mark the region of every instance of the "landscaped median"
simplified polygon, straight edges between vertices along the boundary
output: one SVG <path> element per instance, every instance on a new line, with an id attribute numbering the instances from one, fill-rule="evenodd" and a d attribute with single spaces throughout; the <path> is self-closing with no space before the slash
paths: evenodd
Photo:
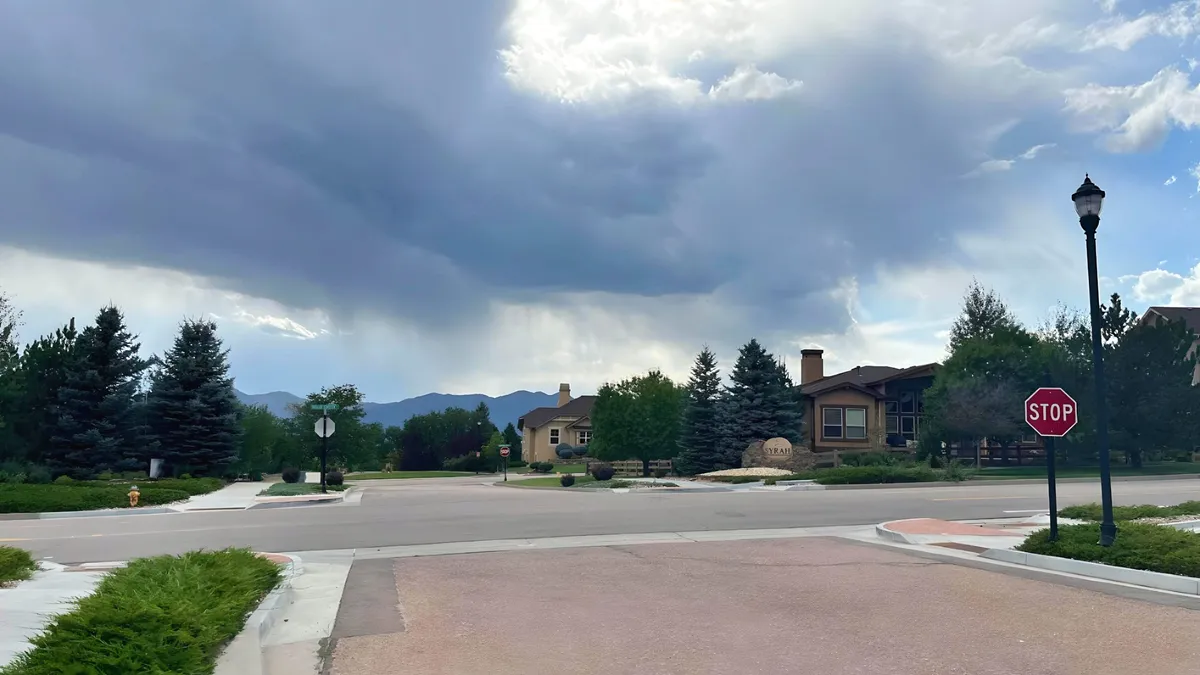
<path id="1" fill-rule="evenodd" d="M 190 674 L 211 673 L 222 649 L 242 630 L 248 616 L 283 577 L 279 565 L 242 548 L 217 551 L 138 559 L 106 575 L 93 594 L 79 601 L 73 610 L 52 620 L 43 633 L 30 641 L 34 647 L 0 670 L 0 675 L 58 675 L 64 673 L 118 675 L 129 673 L 167 673 Z"/>

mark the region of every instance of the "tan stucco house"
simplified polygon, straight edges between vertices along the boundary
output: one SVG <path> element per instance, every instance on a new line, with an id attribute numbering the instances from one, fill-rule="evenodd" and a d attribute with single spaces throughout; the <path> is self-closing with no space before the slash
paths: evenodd
<path id="1" fill-rule="evenodd" d="M 559 462 L 555 449 L 558 444 L 585 445 L 591 442 L 592 430 L 590 415 L 596 396 L 582 396 L 572 399 L 569 383 L 561 383 L 556 407 L 543 407 L 532 410 L 519 418 L 517 428 L 522 434 L 522 459 L 528 462 Z"/>
<path id="2" fill-rule="evenodd" d="M 1200 335 L 1200 307 L 1188 307 L 1159 306 L 1148 308 L 1140 319 L 1141 324 L 1155 326 L 1168 321 L 1181 321 L 1190 329 Z M 1195 367 L 1192 381 L 1193 385 L 1200 384 L 1200 361 Z M 1200 346 L 1200 338 L 1192 346 L 1188 356 L 1195 355 Z"/>
<path id="3" fill-rule="evenodd" d="M 895 447 L 915 446 L 924 412 L 924 393 L 932 384 L 934 375 L 940 364 L 932 363 L 904 368 L 868 365 L 826 376 L 824 372 L 823 349 L 804 349 L 801 361 L 801 392 L 804 396 L 804 413 L 808 447 L 814 452 L 846 451 L 855 452 L 870 451 L 877 443 Z"/>

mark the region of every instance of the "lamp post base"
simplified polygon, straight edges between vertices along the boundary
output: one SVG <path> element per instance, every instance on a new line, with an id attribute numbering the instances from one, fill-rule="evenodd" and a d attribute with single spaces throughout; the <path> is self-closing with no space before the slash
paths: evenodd
<path id="1" fill-rule="evenodd" d="M 1103 522 L 1100 527 L 1100 539 L 1099 544 L 1106 547 L 1114 544 L 1117 534 L 1117 528 L 1114 522 L 1109 521 L 1107 522 Z"/>

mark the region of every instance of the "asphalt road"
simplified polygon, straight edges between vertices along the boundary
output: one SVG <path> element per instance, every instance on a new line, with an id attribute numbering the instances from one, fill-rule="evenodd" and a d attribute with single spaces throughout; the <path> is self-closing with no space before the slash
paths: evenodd
<path id="1" fill-rule="evenodd" d="M 203 548 L 250 547 L 260 551 L 303 551 L 371 548 L 404 545 L 557 536 L 873 524 L 887 520 L 915 517 L 966 519 L 1026 515 L 1047 507 L 1045 485 L 969 485 L 947 487 L 791 492 L 740 492 L 689 494 L 579 493 L 551 490 L 515 489 L 483 483 L 491 479 L 469 478 L 369 482 L 360 505 L 312 506 L 241 511 L 79 518 L 30 521 L 0 521 L 0 542 L 24 547 L 38 556 L 64 563 L 110 561 Z M 1175 480 L 1114 482 L 1114 498 L 1117 504 L 1170 504 L 1200 498 L 1200 480 Z M 1072 483 L 1059 486 L 1059 505 L 1099 501 L 1098 483 Z"/>

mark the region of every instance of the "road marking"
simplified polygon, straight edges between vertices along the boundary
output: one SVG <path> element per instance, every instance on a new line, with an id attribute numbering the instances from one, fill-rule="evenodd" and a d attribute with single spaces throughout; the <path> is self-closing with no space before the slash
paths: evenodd
<path id="1" fill-rule="evenodd" d="M 1001 497 L 968 497 L 946 498 L 936 498 L 929 500 L 934 502 L 949 501 L 982 500 L 993 500 L 1014 499 L 1031 500 L 1040 499 L 1040 497 L 1020 496 L 1013 496 Z"/>
<path id="2" fill-rule="evenodd" d="M 1006 510 L 1002 513 L 1020 514 L 1018 513 L 1045 513 L 1047 509 L 1032 509 L 1028 510 Z"/>
<path id="3" fill-rule="evenodd" d="M 13 542 L 28 541 L 28 539 L 18 538 L 0 538 L 0 542 Z"/>

